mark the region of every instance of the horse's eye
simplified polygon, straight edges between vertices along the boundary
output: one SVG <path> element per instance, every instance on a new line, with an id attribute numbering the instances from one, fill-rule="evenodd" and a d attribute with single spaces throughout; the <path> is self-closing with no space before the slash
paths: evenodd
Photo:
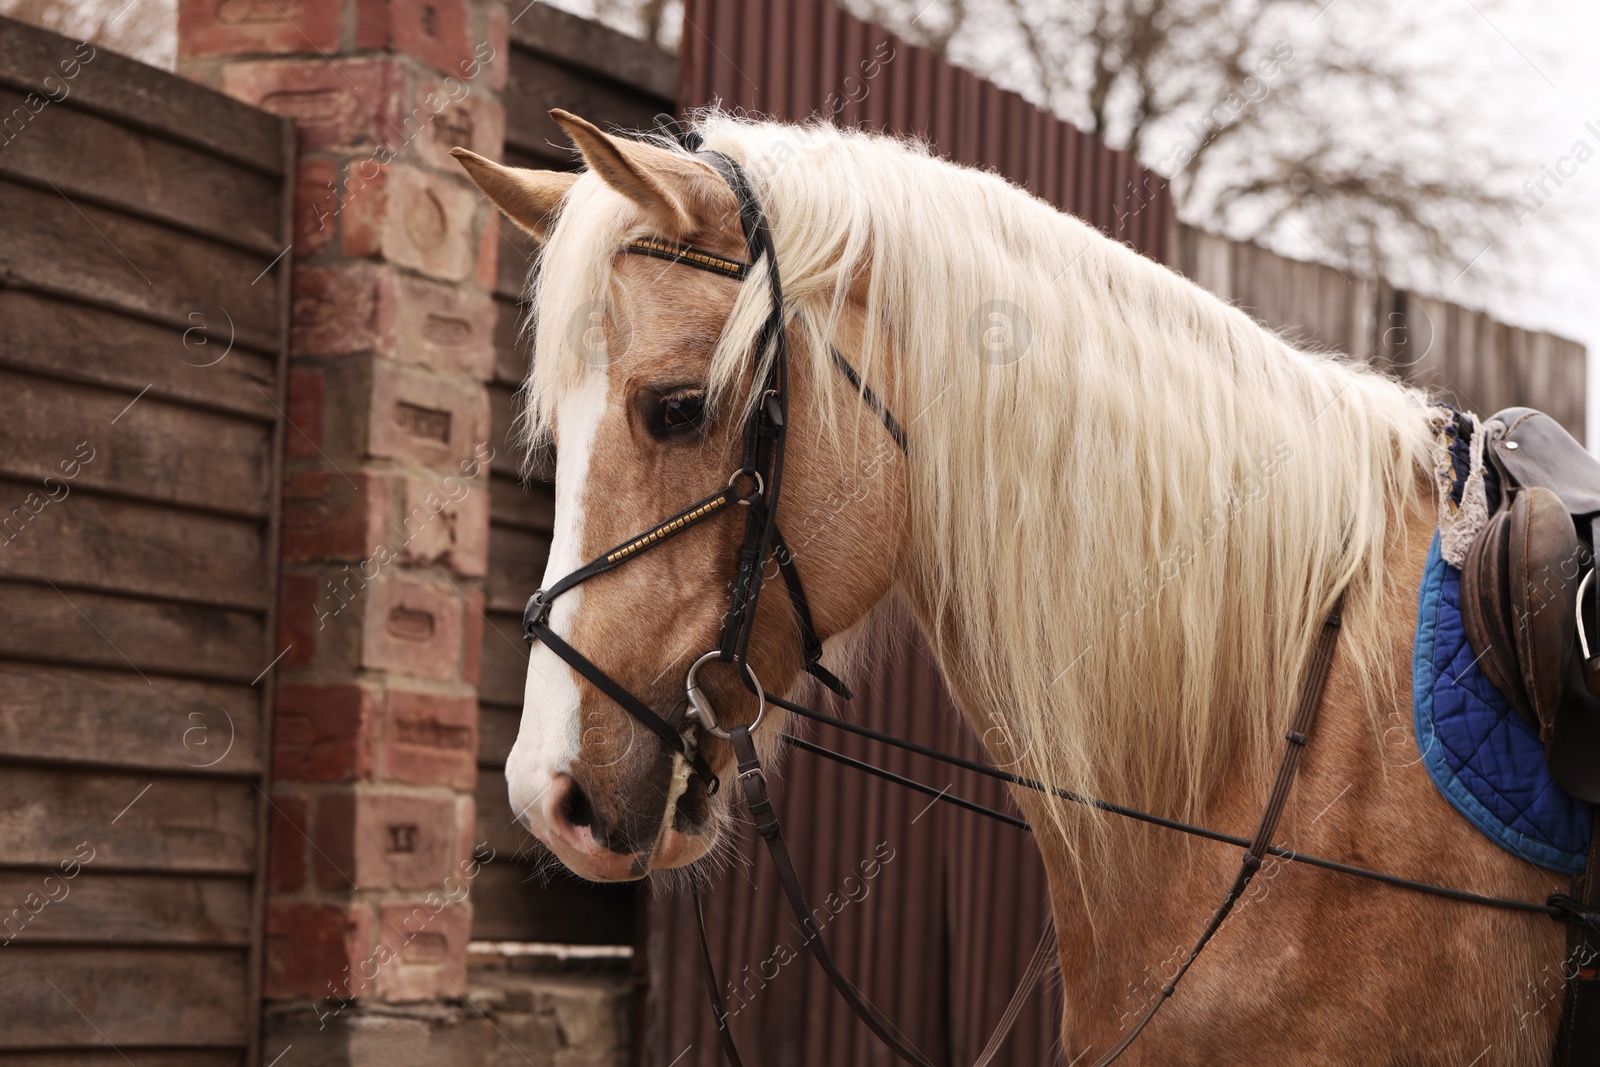
<path id="1" fill-rule="evenodd" d="M 694 431 L 702 426 L 705 413 L 704 395 L 697 392 L 666 396 L 660 399 L 653 431 L 661 435 L 670 435 Z"/>

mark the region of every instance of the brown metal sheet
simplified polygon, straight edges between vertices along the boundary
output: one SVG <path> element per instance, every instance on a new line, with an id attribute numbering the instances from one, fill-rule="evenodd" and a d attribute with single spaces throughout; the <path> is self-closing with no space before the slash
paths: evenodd
<path id="1" fill-rule="evenodd" d="M 822 928 L 842 967 L 933 1062 L 968 1062 L 985 1043 L 1045 925 L 1048 905 L 1041 861 L 1026 834 L 985 822 L 799 752 L 788 762 L 776 799 L 814 906 L 854 884 L 858 895 Z M 680 112 L 711 102 L 792 122 L 818 116 L 841 125 L 924 138 L 946 159 L 992 170 L 1157 259 L 1164 255 L 1172 208 L 1165 183 L 1131 159 L 1021 99 L 821 0 L 689 0 L 680 71 Z M 763 851 L 743 839 L 732 871 L 705 895 L 712 945 L 736 1033 L 748 1062 L 784 1065 L 891 1063 L 891 1057 L 849 1013 L 804 950 Z M 657 894 L 651 899 L 642 960 L 650 983 L 640 1016 L 640 1063 L 655 1067 L 717 1064 L 716 1032 L 707 1006 L 691 901 L 684 895 Z M 907 619 L 897 618 L 897 654 L 880 656 L 849 711 L 855 720 L 981 759 L 981 745 L 956 710 Z M 842 751 L 1009 811 L 1012 803 L 999 783 L 826 731 L 819 740 Z M 1058 996 L 1037 993 L 997 1063 L 1040 1064 L 1057 1057 Z M 877 848 L 893 850 L 893 859 L 863 882 L 859 867 Z M 778 968 L 770 961 L 787 951 L 797 957 Z"/>

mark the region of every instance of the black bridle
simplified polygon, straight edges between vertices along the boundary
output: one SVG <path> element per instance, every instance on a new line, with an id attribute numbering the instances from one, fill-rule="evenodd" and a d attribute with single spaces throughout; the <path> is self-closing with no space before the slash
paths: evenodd
<path id="1" fill-rule="evenodd" d="M 1563 893 L 1551 896 L 1544 904 L 1492 897 L 1411 880 L 1283 849 L 1271 843 L 1316 717 L 1341 623 L 1338 604 L 1328 614 L 1308 662 L 1274 782 L 1255 833 L 1248 840 L 1074 793 L 845 722 L 764 691 L 747 658 L 766 558 L 778 563 L 799 626 L 806 670 L 839 696 L 851 698 L 849 689 L 821 664 L 822 644 L 814 626 L 797 567 L 777 527 L 788 415 L 787 321 L 782 286 L 767 220 L 741 167 L 728 156 L 708 151 L 697 154 L 723 177 L 737 199 L 750 260 L 742 262 L 656 237 L 634 241 L 623 249 L 743 282 L 764 258 L 772 306 L 757 335 L 755 349 L 759 393 L 744 423 L 741 464 L 723 487 L 594 559 L 529 598 L 522 623 L 527 641 L 539 641 L 660 738 L 670 751 L 683 758 L 714 796 L 721 783 L 698 749 L 697 729 L 730 742 L 737 760 L 737 776 L 757 830 L 765 842 L 808 947 L 848 1006 L 900 1058 L 919 1067 L 933 1067 L 839 970 L 816 927 L 766 787 L 764 773 L 751 736 L 769 703 L 811 720 L 1065 800 L 1195 836 L 1245 848 L 1241 866 L 1225 897 L 1176 971 L 1135 1025 L 1095 1065 L 1104 1067 L 1120 1057 L 1154 1017 L 1248 887 L 1266 856 L 1307 864 L 1416 892 L 1477 905 L 1536 914 L 1600 931 L 1600 917 Z M 721 643 L 692 663 L 685 680 L 689 708 L 681 725 L 673 725 L 555 633 L 548 624 L 550 604 L 564 592 L 737 505 L 748 509 Z M 698 668 L 713 658 L 733 665 L 758 702 L 755 719 L 747 725 L 722 725 L 695 682 Z M 787 744 L 1025 830 L 1026 822 L 787 734 Z M 712 961 L 698 890 L 694 901 L 710 997 L 724 1053 L 740 1066 Z M 904 430 L 846 359 L 835 349 L 832 360 L 907 456 L 910 451 Z M 1009 1020 L 1033 984 L 1030 976 L 1006 1013 Z M 993 1051 L 1009 1026 L 1004 1022 L 988 1046 Z"/>
<path id="2" fill-rule="evenodd" d="M 750 729 L 759 724 L 766 704 L 763 690 L 747 658 L 761 587 L 762 560 L 774 559 L 785 582 L 802 641 L 803 669 L 832 691 L 849 700 L 851 692 L 821 661 L 823 651 L 795 562 L 776 525 L 783 478 L 789 395 L 787 326 L 782 285 L 765 216 L 740 165 L 720 153 L 704 152 L 700 157 L 718 171 L 736 196 L 750 260 L 746 263 L 673 242 L 648 237 L 625 246 L 625 253 L 658 258 L 742 282 L 764 258 L 772 306 L 755 339 L 755 358 L 760 378 L 757 399 L 745 420 L 740 466 L 722 487 L 665 520 L 607 551 L 529 598 L 523 615 L 524 638 L 540 641 L 684 758 L 713 796 L 721 783 L 700 752 L 693 732 L 698 727 L 730 741 L 733 735 L 718 722 L 695 682 L 697 668 L 712 658 L 731 664 L 758 699 L 758 713 Z M 726 512 L 734 505 L 746 508 L 745 536 L 738 551 L 730 601 L 719 647 L 699 657 L 690 668 L 685 681 L 690 705 L 683 724 L 674 726 L 553 631 L 548 623 L 551 603 L 561 594 L 632 559 L 705 520 Z M 903 450 L 907 444 L 903 430 L 847 360 L 834 349 L 834 361 Z"/>

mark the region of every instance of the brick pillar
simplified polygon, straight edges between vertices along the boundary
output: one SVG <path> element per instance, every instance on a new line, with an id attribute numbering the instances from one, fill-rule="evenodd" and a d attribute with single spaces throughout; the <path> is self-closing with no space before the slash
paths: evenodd
<path id="1" fill-rule="evenodd" d="M 359 1015 L 367 1005 L 457 1000 L 465 989 L 477 742 L 477 681 L 488 536 L 489 381 L 493 365 L 495 239 L 488 208 L 446 152 L 458 144 L 495 159 L 502 151 L 508 12 L 490 0 L 280 0 L 277 4 L 216 0 L 179 0 L 179 67 L 184 75 L 298 122 L 300 152 L 284 511 L 281 660 L 274 734 L 265 996 L 316 1015 L 324 1032 L 331 1017 Z"/>

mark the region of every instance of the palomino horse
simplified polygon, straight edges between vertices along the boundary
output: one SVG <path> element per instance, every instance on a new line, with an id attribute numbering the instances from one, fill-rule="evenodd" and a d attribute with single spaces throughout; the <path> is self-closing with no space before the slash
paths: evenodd
<path id="1" fill-rule="evenodd" d="M 1353 363 L 1299 351 L 1195 285 L 993 176 L 941 162 L 914 144 L 828 128 L 752 122 L 712 113 L 695 124 L 705 147 L 740 163 L 768 220 L 788 306 L 787 480 L 777 509 L 830 662 L 841 657 L 879 604 L 898 596 L 917 616 L 964 713 L 983 724 L 994 760 L 1040 781 L 1244 835 L 1257 823 L 1301 676 L 1323 618 L 1342 590 L 1344 625 L 1316 727 L 1276 840 L 1297 849 L 1485 894 L 1541 901 L 1566 882 L 1494 847 L 1440 797 L 1420 764 L 1412 729 L 1410 670 L 1419 582 L 1433 529 L 1437 418 L 1425 396 Z M 555 529 L 545 587 L 724 483 L 740 466 L 744 416 L 762 401 L 756 341 L 772 301 L 763 260 L 740 278 L 623 250 L 638 241 L 690 244 L 712 258 L 747 259 L 737 200 L 720 170 L 672 142 L 621 139 L 557 110 L 589 169 L 581 174 L 512 169 L 457 151 L 472 177 L 510 218 L 543 242 L 524 423 L 529 445 L 557 444 Z M 1122 1062 L 1148 1064 L 1542 1064 L 1557 1023 L 1563 929 L 1545 918 L 1477 909 L 1289 863 L 1234 911 L 1181 990 Z M 604 881 L 712 862 L 739 789 L 710 790 L 677 753 L 543 643 L 533 645 L 521 731 L 507 765 L 511 801 L 524 823 L 576 874 Z M 1238 869 L 1236 848 L 1176 840 L 1026 791 L 1016 791 L 1048 867 L 1062 983 L 1066 1058 L 1110 1048 L 1141 1005 L 1127 1003 L 1151 970 L 1182 955 Z M 744 524 L 733 506 L 552 602 L 547 627 L 674 728 L 684 725 L 686 671 L 720 640 Z M 804 657 L 790 604 L 779 591 L 759 600 L 746 660 L 770 693 L 798 686 Z M 757 701 L 729 666 L 708 663 L 698 681 L 723 725 L 754 720 Z M 733 780 L 730 746 L 701 729 L 697 751 L 719 778 Z M 786 714 L 773 707 L 752 734 L 764 757 L 776 757 Z M 911 446 L 895 449 L 864 388 L 900 417 Z M 830 346 L 860 371 L 861 387 L 839 371 Z"/>

